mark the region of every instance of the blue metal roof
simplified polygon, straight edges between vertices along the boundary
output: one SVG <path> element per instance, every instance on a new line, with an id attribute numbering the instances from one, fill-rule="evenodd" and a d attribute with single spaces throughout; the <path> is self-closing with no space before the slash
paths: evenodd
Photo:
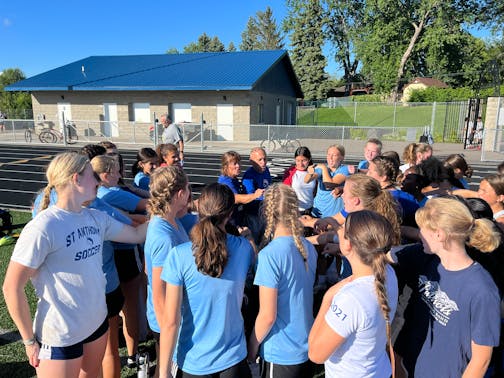
<path id="1" fill-rule="evenodd" d="M 11 91 L 115 91 L 198 90 L 253 90 L 255 84 L 270 70 L 277 64 L 284 64 L 298 95 L 303 96 L 287 53 L 283 50 L 273 50 L 271 51 L 216 52 L 185 54 L 139 55 L 123 56 L 92 56 L 60 67 L 7 86 L 4 90 Z"/>

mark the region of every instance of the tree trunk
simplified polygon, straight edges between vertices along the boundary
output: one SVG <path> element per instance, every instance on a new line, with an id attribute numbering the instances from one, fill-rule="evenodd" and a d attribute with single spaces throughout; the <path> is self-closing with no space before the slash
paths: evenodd
<path id="1" fill-rule="evenodd" d="M 400 85 L 402 78 L 404 74 L 404 68 L 420 35 L 424 27 L 424 23 L 425 17 L 417 26 L 414 22 L 413 25 L 415 31 L 409 42 L 408 46 L 401 59 L 397 74 L 396 83 L 395 87 L 392 94 L 393 100 L 394 102 L 397 101 L 397 97 L 400 89 Z"/>

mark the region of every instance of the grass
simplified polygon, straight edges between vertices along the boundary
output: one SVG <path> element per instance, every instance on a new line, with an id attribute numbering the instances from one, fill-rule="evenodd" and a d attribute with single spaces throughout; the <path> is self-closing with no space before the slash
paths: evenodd
<path id="1" fill-rule="evenodd" d="M 340 106 L 333 108 L 299 108 L 298 125 L 341 126 L 354 126 L 366 128 L 395 128 L 398 132 L 393 133 L 392 140 L 404 140 L 407 128 L 430 126 L 434 115 L 434 137 L 436 141 L 456 142 L 459 137 L 459 130 L 463 127 L 459 123 L 465 116 L 465 108 L 454 105 L 450 107 L 443 103 L 437 104 L 434 113 L 432 103 L 427 103 L 423 105 L 404 105 L 398 102 L 396 106 L 387 104 L 369 103 L 349 103 L 349 106 Z M 362 139 L 364 131 L 354 130 L 356 134 L 351 137 Z"/>
<path id="2" fill-rule="evenodd" d="M 2 295 L 0 298 L 0 356 L 1 376 L 21 378 L 30 378 L 36 376 L 35 369 L 30 366 L 27 360 L 24 347 L 20 342 L 20 338 L 15 325 L 9 315 Z M 5 274 L 12 252 L 14 248 L 14 244 L 0 247 L 0 281 L 3 285 Z M 124 344 L 124 340 L 120 340 L 120 354 L 123 367 L 121 371 L 121 378 L 130 378 L 137 377 L 137 373 L 136 369 L 128 369 L 125 365 L 127 356 L 127 352 Z M 33 316 L 36 306 L 37 298 L 30 282 L 25 289 Z M 13 224 L 27 223 L 31 218 L 31 214 L 27 212 L 16 212 L 12 211 L 13 220 Z M 154 346 L 154 341 L 152 340 L 140 344 L 140 348 L 148 351 L 152 361 Z M 324 377 L 323 365 L 316 365 L 313 378 L 319 378 Z M 151 376 L 155 368 L 151 366 Z"/>
<path id="3" fill-rule="evenodd" d="M 27 359 L 24 346 L 19 342 L 20 338 L 15 325 L 9 315 L 6 306 L 3 295 L 0 295 L 0 361 L 1 371 L 0 376 L 22 378 L 35 377 L 35 369 L 30 366 Z M 0 247 L 0 283 L 3 283 L 12 252 L 14 248 L 14 244 Z M 33 316 L 36 306 L 37 298 L 30 282 L 25 289 L 30 307 Z M 27 212 L 17 212 L 12 211 L 13 224 L 19 224 L 28 222 L 31 218 L 31 214 Z M 137 377 L 136 369 L 128 369 L 125 365 L 121 372 L 121 378 L 131 377 Z M 122 362 L 124 365 L 127 357 L 126 348 L 124 346 L 120 348 L 120 353 Z M 152 340 L 146 343 L 142 343 L 142 347 L 147 348 L 152 356 L 150 351 L 154 348 Z"/>

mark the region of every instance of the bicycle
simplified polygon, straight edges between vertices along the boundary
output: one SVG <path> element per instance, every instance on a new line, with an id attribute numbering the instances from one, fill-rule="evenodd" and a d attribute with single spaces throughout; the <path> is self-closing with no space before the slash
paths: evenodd
<path id="1" fill-rule="evenodd" d="M 48 127 L 44 127 L 43 123 L 40 125 L 43 127 L 38 136 L 40 143 L 55 143 L 59 141 L 63 141 L 64 137 L 61 131 Z M 64 130 L 66 134 L 66 142 L 69 144 L 73 144 L 77 142 L 78 138 L 77 130 L 75 125 L 76 124 L 68 120 L 66 121 Z M 27 143 L 31 143 L 33 138 L 33 134 L 37 134 L 34 128 L 28 128 L 25 132 L 25 140 Z"/>
<path id="2" fill-rule="evenodd" d="M 284 139 L 276 137 L 276 133 L 272 133 L 269 138 L 262 141 L 260 147 L 264 149 L 268 153 L 276 151 L 278 146 L 281 152 L 293 153 L 297 148 L 301 147 L 301 142 L 297 139 L 289 139 L 289 133 L 286 134 Z"/>

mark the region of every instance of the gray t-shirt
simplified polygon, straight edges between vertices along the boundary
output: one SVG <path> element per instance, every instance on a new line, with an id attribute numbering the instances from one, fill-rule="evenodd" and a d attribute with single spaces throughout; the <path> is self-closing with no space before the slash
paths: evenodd
<path id="1" fill-rule="evenodd" d="M 61 347 L 73 345 L 89 337 L 107 317 L 107 308 L 105 298 L 106 281 L 102 268 L 102 241 L 113 239 L 125 226 L 102 211 L 84 208 L 78 213 L 66 211 L 56 206 L 52 206 L 38 214 L 32 221 L 27 224 L 20 236 L 10 259 L 22 265 L 38 270 L 31 279 L 39 300 L 34 321 L 34 332 L 37 339 L 44 344 Z"/>
<path id="2" fill-rule="evenodd" d="M 170 143 L 174 144 L 178 146 L 178 142 L 181 141 L 183 142 L 183 137 L 182 133 L 180 129 L 177 125 L 172 123 L 168 127 L 164 129 L 162 136 L 162 139 L 163 143 Z"/>

